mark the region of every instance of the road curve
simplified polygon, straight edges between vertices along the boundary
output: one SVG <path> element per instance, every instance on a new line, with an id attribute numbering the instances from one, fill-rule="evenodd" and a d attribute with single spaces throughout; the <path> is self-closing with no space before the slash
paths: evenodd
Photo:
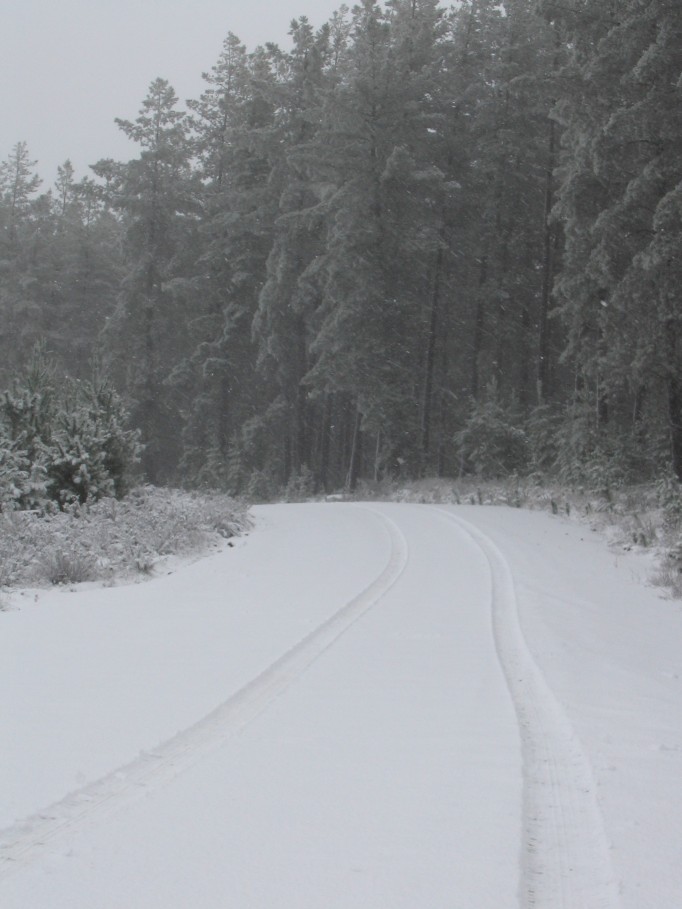
<path id="1" fill-rule="evenodd" d="M 59 835 L 75 829 L 99 815 L 114 811 L 139 798 L 142 792 L 163 786 L 216 749 L 267 708 L 268 704 L 279 696 L 350 627 L 388 592 L 403 572 L 407 563 L 408 549 L 404 536 L 392 520 L 367 508 L 373 519 L 381 522 L 390 541 L 389 559 L 374 581 L 213 711 L 194 724 L 153 749 L 44 809 L 38 814 L 0 832 L 0 879 L 16 871 L 45 849 L 46 844 Z"/>
<path id="2" fill-rule="evenodd" d="M 31 905 L 32 909 L 139 906 L 143 909 L 181 909 L 192 903 L 206 908 L 271 909 L 275 904 L 290 909 L 414 909 L 415 905 L 436 909 L 616 909 L 616 902 L 587 763 L 574 734 L 529 654 L 517 621 L 510 567 L 490 540 L 448 509 L 410 505 L 338 505 L 306 510 L 330 521 L 330 508 L 352 509 L 385 528 L 391 552 L 373 582 L 212 712 L 174 738 L 31 819 L 4 832 L 0 903 L 8 909 Z M 276 506 L 282 532 L 300 520 L 301 507 Z M 291 570 L 313 579 L 316 571 L 303 546 Z"/>

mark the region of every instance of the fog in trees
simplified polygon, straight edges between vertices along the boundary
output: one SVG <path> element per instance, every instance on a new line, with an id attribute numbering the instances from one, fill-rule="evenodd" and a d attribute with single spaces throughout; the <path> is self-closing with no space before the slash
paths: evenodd
<path id="1" fill-rule="evenodd" d="M 64 161 L 54 187 L 45 187 L 26 144 L 19 140 L 0 167 L 0 378 L 8 393 L 0 420 L 1 478 L 23 465 L 22 505 L 29 501 L 36 468 L 12 426 L 11 404 L 22 400 L 37 356 L 66 383 L 92 382 L 93 355 L 100 388 L 115 396 L 117 426 L 126 411 L 129 455 L 150 482 L 210 488 L 266 498 L 293 484 L 314 493 L 388 477 L 530 473 L 603 486 L 682 474 L 682 236 L 682 128 L 677 115 L 682 87 L 682 11 L 674 0 L 560 0 L 468 0 L 448 9 L 434 0 L 364 1 L 319 26 L 302 17 L 292 22 L 289 50 L 271 44 L 249 51 L 229 33 L 217 61 L 207 61 L 204 93 L 183 103 L 163 77 L 142 88 L 140 110 L 115 121 L 138 148 L 131 161 L 100 160 L 83 179 Z M 61 420 L 57 436 L 68 449 L 85 424 Z M 74 413 L 83 414 L 83 390 L 72 395 Z"/>

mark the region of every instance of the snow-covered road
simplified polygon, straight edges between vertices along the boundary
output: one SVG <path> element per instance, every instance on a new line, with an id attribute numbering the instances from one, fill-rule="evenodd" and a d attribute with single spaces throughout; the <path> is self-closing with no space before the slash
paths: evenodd
<path id="1" fill-rule="evenodd" d="M 17 595 L 0 618 L 0 900 L 3 909 L 225 909 L 494 909 L 678 909 L 682 897 L 682 611 L 637 581 L 634 557 L 614 554 L 586 528 L 536 513 L 491 508 L 338 504 L 258 507 L 256 531 L 237 545 L 144 585 Z"/>

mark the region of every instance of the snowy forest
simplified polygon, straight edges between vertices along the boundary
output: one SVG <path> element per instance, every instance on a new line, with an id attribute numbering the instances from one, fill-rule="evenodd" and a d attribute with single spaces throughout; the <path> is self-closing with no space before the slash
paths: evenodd
<path id="1" fill-rule="evenodd" d="M 0 498 L 28 508 L 41 487 L 63 502 L 124 493 L 135 470 L 150 482 L 267 498 L 293 483 L 316 493 L 385 477 L 535 474 L 606 486 L 682 475 L 682 6 L 675 0 L 467 0 L 447 9 L 435 0 L 364 0 L 318 28 L 303 17 L 292 22 L 290 50 L 271 44 L 249 51 L 230 33 L 199 97 L 182 102 L 166 79 L 153 80 L 137 114 L 115 121 L 137 148 L 130 161 L 101 160 L 82 178 L 66 160 L 53 187 L 45 188 L 27 144 L 19 140 L 0 167 L 0 390 Z"/>

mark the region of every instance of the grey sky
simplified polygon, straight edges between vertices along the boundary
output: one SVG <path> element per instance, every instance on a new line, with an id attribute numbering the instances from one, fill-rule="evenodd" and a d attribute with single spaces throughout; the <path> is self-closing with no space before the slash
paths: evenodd
<path id="1" fill-rule="evenodd" d="M 78 178 L 88 173 L 87 165 L 103 157 L 128 158 L 134 151 L 114 123 L 114 117 L 134 119 L 151 81 L 158 76 L 168 79 L 181 99 L 198 96 L 205 86 L 200 74 L 215 65 L 227 32 L 233 31 L 250 49 L 271 40 L 287 48 L 290 19 L 306 14 L 316 28 L 326 21 L 343 0 L 108 0 L 0 0 L 0 95 L 2 102 L 0 121 L 0 160 L 5 160 L 17 141 L 26 141 L 46 190 L 54 181 L 57 165 L 70 157 Z"/>

